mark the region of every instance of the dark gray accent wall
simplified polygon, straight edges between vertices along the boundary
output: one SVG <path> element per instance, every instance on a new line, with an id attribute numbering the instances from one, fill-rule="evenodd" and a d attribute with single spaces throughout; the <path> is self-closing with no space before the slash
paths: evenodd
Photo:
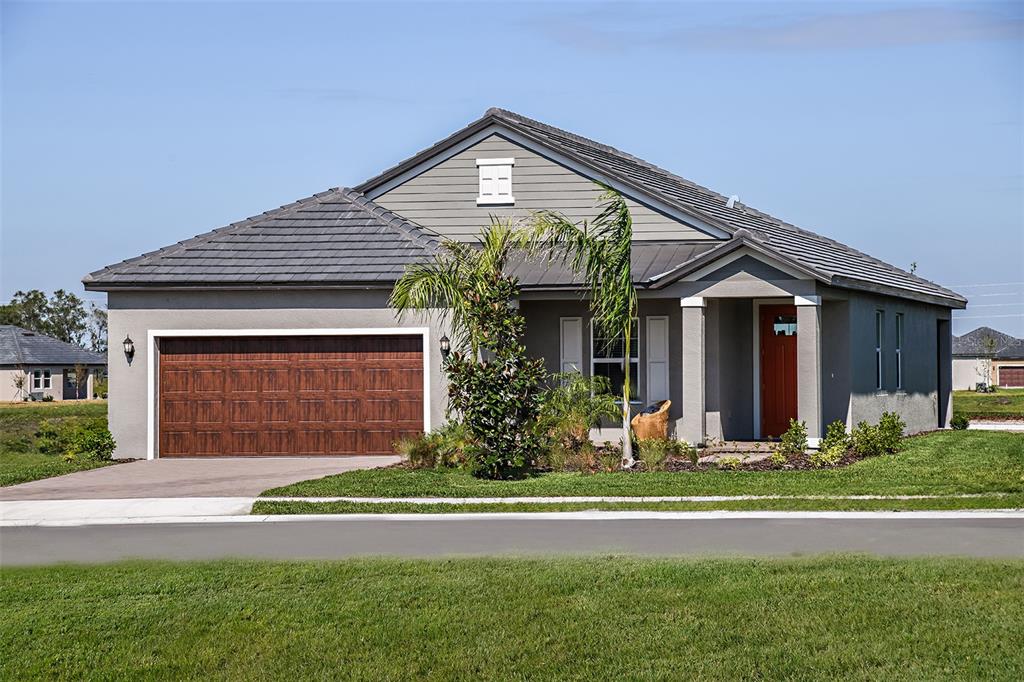
<path id="1" fill-rule="evenodd" d="M 706 429 L 709 436 L 729 440 L 753 439 L 753 315 L 752 302 L 748 299 L 709 299 L 705 314 L 705 387 Z"/>
<path id="2" fill-rule="evenodd" d="M 850 335 L 849 302 L 844 300 L 826 300 L 822 302 L 821 319 L 822 336 L 821 345 L 822 361 L 821 365 L 822 373 L 821 381 L 822 391 L 822 421 L 825 426 L 836 420 L 846 423 L 849 415 L 851 386 Z"/>

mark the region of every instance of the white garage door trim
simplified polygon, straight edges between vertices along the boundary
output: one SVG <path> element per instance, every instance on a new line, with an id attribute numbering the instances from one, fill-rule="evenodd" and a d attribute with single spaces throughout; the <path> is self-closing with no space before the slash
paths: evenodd
<path id="1" fill-rule="evenodd" d="M 277 329 L 193 329 L 149 330 L 147 344 L 147 460 L 157 459 L 156 448 L 156 375 L 157 363 L 156 342 L 160 337 L 179 337 L 298 336 L 347 336 L 420 335 L 423 340 L 423 419 L 424 431 L 430 432 L 430 338 L 429 327 L 390 327 L 386 328 Z"/>

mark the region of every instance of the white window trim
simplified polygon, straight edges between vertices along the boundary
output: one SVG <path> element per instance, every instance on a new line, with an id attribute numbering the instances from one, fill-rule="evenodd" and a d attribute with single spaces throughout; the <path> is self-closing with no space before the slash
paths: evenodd
<path id="1" fill-rule="evenodd" d="M 431 347 L 430 330 L 426 327 L 387 327 L 389 328 L 271 329 L 173 329 L 169 330 L 153 329 L 147 331 L 147 435 L 146 458 L 152 460 L 157 458 L 156 447 L 156 408 L 157 404 L 156 387 L 156 373 L 158 364 L 156 348 L 157 339 L 168 337 L 231 337 L 254 336 L 291 336 L 420 335 L 423 340 L 423 422 L 424 433 L 431 431 L 430 414 L 431 404 Z"/>
<path id="2" fill-rule="evenodd" d="M 896 346 L 895 350 L 896 372 L 896 390 L 903 390 L 903 382 L 902 349 L 904 334 L 904 313 L 898 313 L 895 315 L 896 333 Z"/>
<path id="3" fill-rule="evenodd" d="M 32 371 L 32 391 L 52 389 L 52 371 L 49 369 L 36 369 Z"/>
<path id="4" fill-rule="evenodd" d="M 875 311 L 875 359 L 876 381 L 876 391 L 880 392 L 884 390 L 884 357 L 883 353 L 884 343 L 884 311 L 877 309 Z"/>
<path id="5" fill-rule="evenodd" d="M 478 169 L 481 167 L 498 166 L 507 167 L 509 174 L 509 193 L 505 195 L 484 196 L 479 193 L 481 179 L 478 176 L 478 195 L 476 202 L 478 206 L 485 205 L 511 205 L 515 203 L 515 199 L 512 193 L 512 170 L 515 164 L 515 159 L 510 157 L 502 158 L 482 158 L 476 159 L 476 165 Z"/>
<path id="6" fill-rule="evenodd" d="M 615 364 L 622 365 L 624 358 L 596 358 L 594 351 L 594 321 L 592 317 L 590 320 L 590 355 L 591 359 L 590 368 L 590 376 L 595 377 L 594 368 L 596 364 Z M 637 370 L 636 375 L 637 379 L 636 384 L 633 388 L 634 396 L 629 405 L 643 405 L 643 401 L 639 399 L 639 390 L 640 368 L 639 361 L 641 337 L 639 325 L 639 318 L 633 318 L 637 326 L 637 344 L 636 346 L 637 358 L 630 358 L 631 365 L 635 363 Z M 621 399 L 617 397 L 616 402 L 621 404 Z"/>

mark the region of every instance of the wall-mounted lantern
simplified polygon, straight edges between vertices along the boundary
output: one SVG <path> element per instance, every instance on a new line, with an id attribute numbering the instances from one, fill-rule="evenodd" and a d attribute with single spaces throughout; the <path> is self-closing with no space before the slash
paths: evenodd
<path id="1" fill-rule="evenodd" d="M 439 339 L 440 351 L 443 359 L 446 360 L 449 356 L 451 351 L 449 338 L 445 335 Z"/>
<path id="2" fill-rule="evenodd" d="M 130 337 L 127 333 L 123 343 L 123 350 L 129 364 L 132 362 L 135 352 L 135 348 L 134 343 Z"/>

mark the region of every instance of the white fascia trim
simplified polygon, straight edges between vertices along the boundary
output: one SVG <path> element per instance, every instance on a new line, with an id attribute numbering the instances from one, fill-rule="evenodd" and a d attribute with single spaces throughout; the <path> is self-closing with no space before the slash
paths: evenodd
<path id="1" fill-rule="evenodd" d="M 706 297 L 686 297 L 680 299 L 680 306 L 684 308 L 702 308 L 706 307 Z"/>
<path id="2" fill-rule="evenodd" d="M 628 198 L 634 200 L 670 217 L 684 225 L 721 239 L 730 239 L 732 234 L 652 197 L 646 196 L 638 196 L 638 191 L 604 175 L 503 126 L 493 124 L 460 142 L 414 166 L 405 172 L 369 191 L 365 195 L 369 200 L 374 200 L 383 194 L 489 137 L 496 134 L 584 176 L 600 182 L 618 191 Z"/>
<path id="3" fill-rule="evenodd" d="M 150 329 L 147 333 L 147 437 L 146 460 L 157 459 L 155 444 L 156 432 L 156 351 L 156 339 L 167 337 L 227 337 L 250 336 L 295 336 L 420 335 L 423 339 L 423 417 L 424 431 L 429 432 L 431 428 L 430 421 L 430 330 L 426 327 L 387 327 L 383 328 L 312 328 L 236 329 Z"/>
<path id="4" fill-rule="evenodd" d="M 515 162 L 514 158 L 508 157 L 510 158 L 480 158 L 476 159 L 476 166 L 489 166 L 493 165 L 498 166 L 514 166 Z"/>
<path id="5" fill-rule="evenodd" d="M 817 295 L 809 295 L 807 296 L 794 296 L 794 304 L 797 306 L 821 306 L 822 297 Z"/>

